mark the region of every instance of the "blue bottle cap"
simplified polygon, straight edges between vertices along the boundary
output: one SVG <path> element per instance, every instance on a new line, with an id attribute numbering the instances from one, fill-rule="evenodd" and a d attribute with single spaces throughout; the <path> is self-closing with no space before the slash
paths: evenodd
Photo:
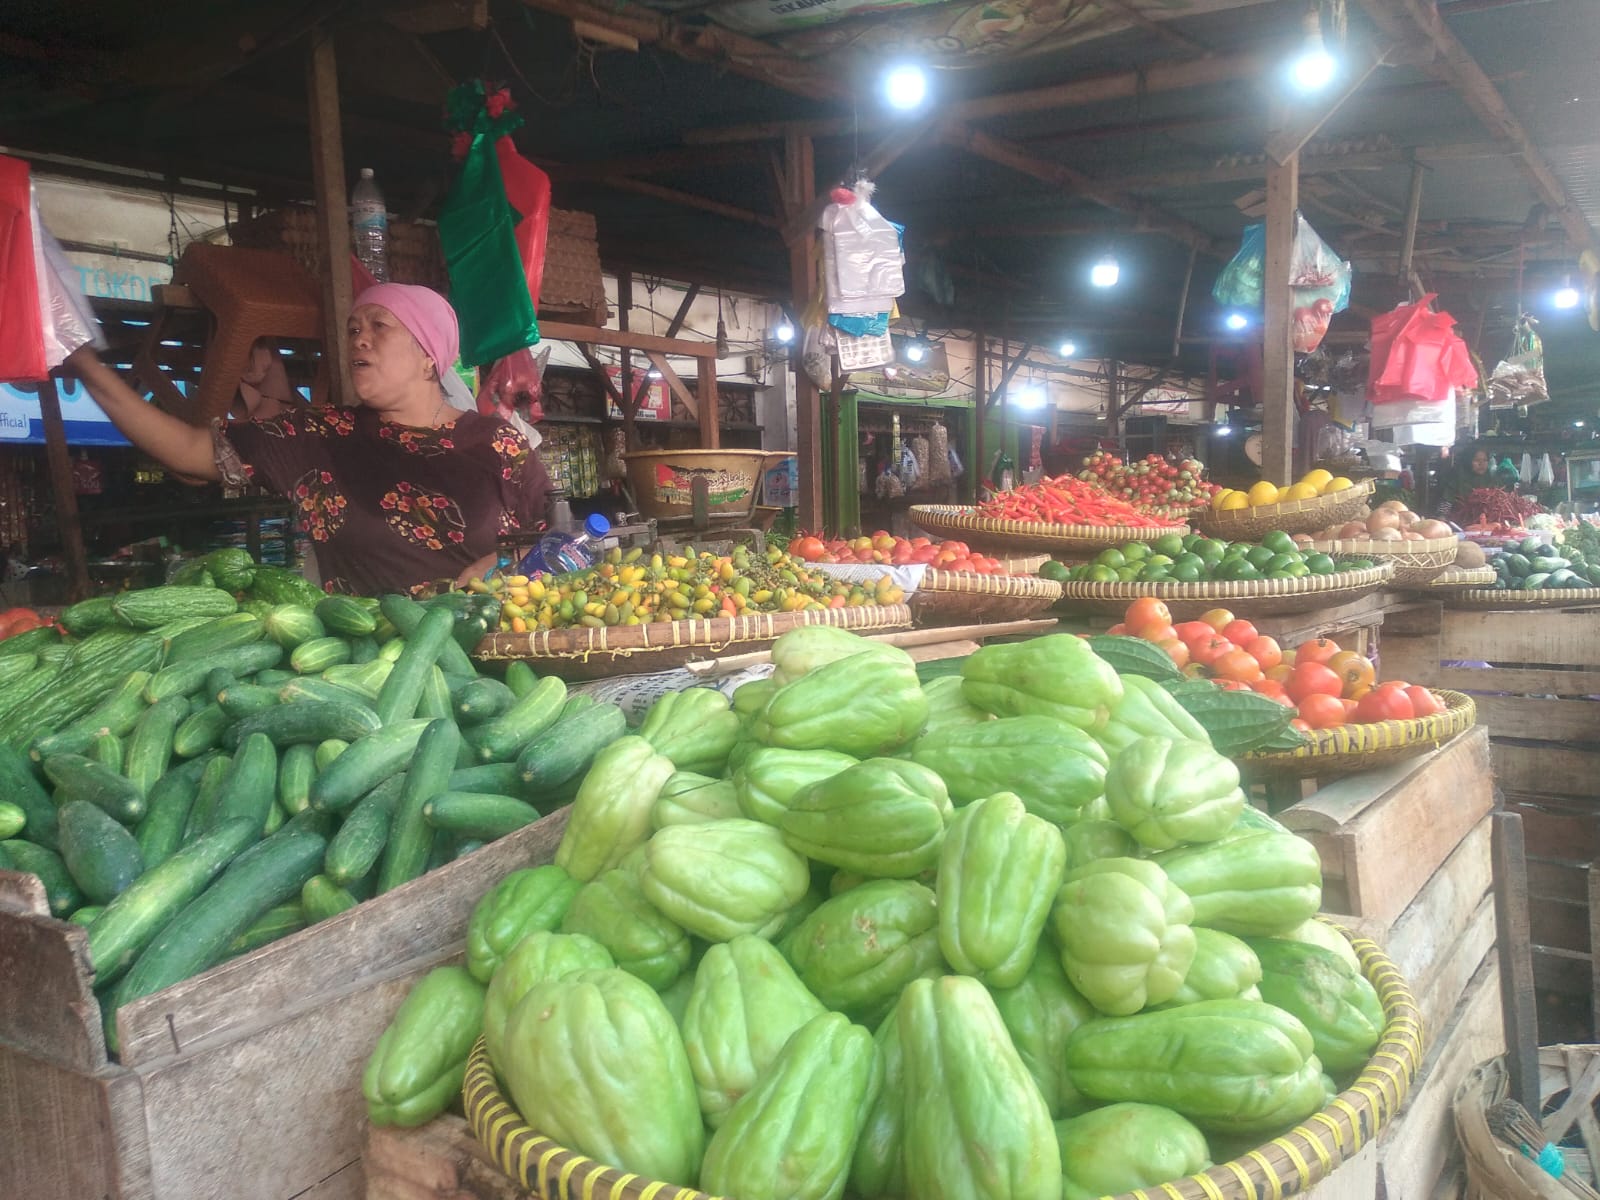
<path id="1" fill-rule="evenodd" d="M 610 522 L 602 515 L 597 513 L 589 516 L 585 519 L 584 526 L 590 536 L 597 539 L 605 537 L 610 531 L 611 527 Z"/>

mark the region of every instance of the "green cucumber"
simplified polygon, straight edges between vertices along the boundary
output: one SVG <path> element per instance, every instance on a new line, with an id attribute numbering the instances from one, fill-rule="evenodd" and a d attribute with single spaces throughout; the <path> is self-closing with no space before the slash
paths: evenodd
<path id="1" fill-rule="evenodd" d="M 148 812 L 136 828 L 135 835 L 148 870 L 155 868 L 172 856 L 182 844 L 190 813 L 198 795 L 203 774 L 215 755 L 209 754 L 191 759 L 168 771 L 153 783 L 147 793 Z"/>
<path id="2" fill-rule="evenodd" d="M 254 578 L 249 589 L 253 597 L 267 601 L 274 605 L 293 603 L 313 608 L 326 594 L 298 573 L 282 567 L 261 564 L 256 567 Z"/>
<path id="3" fill-rule="evenodd" d="M 251 732 L 241 740 L 233 756 L 230 771 L 222 787 L 218 803 L 207 828 L 214 829 L 231 819 L 242 818 L 250 820 L 255 828 L 264 834 L 276 799 L 277 749 L 271 739 L 262 732 Z"/>
<path id="4" fill-rule="evenodd" d="M 430 826 L 459 838 L 465 837 L 491 841 L 522 828 L 540 819 L 541 813 L 531 805 L 508 796 L 485 793 L 445 791 L 423 804 L 423 816 Z"/>
<path id="5" fill-rule="evenodd" d="M 370 635 L 375 631 L 377 623 L 376 614 L 370 611 L 355 598 L 342 595 L 329 595 L 317 603 L 314 612 L 329 633 L 346 637 L 358 637 Z"/>
<path id="6" fill-rule="evenodd" d="M 225 949 L 223 958 L 232 958 L 252 951 L 306 927 L 307 921 L 297 897 L 293 902 L 275 906 L 260 916 L 245 930 L 234 938 Z"/>
<path id="7" fill-rule="evenodd" d="M 289 664 L 299 674 L 319 674 L 332 666 L 349 663 L 352 653 L 350 643 L 343 637 L 329 636 L 301 643 L 290 653 Z"/>
<path id="8" fill-rule="evenodd" d="M 314 750 L 314 760 L 315 774 L 319 775 L 324 771 L 348 748 L 350 743 L 341 739 L 331 738 L 318 744 Z"/>
<path id="9" fill-rule="evenodd" d="M 380 694 L 383 685 L 393 668 L 393 664 L 380 658 L 364 664 L 338 664 L 327 669 L 321 676 L 325 681 L 357 691 L 371 704 L 375 704 Z"/>
<path id="10" fill-rule="evenodd" d="M 369 635 L 347 637 L 351 648 L 351 664 L 360 665 L 374 661 L 379 657 L 380 649 L 375 639 Z"/>
<path id="11" fill-rule="evenodd" d="M 90 901 L 106 905 L 130 886 L 144 870 L 144 862 L 136 839 L 126 828 L 99 807 L 85 800 L 73 800 L 61 806 L 58 815 L 62 858 L 75 883 Z"/>
<path id="12" fill-rule="evenodd" d="M 72 605 L 62 611 L 58 619 L 62 627 L 75 637 L 82 638 L 116 623 L 117 619 L 113 606 L 114 597 L 110 594 L 90 598 Z"/>
<path id="13" fill-rule="evenodd" d="M 192 841 L 212 827 L 214 815 L 221 802 L 223 787 L 232 771 L 233 762 L 231 756 L 219 755 L 208 761 L 200 777 L 194 802 L 191 806 L 189 817 L 185 825 L 184 842 Z"/>
<path id="14" fill-rule="evenodd" d="M 220 745 L 224 733 L 234 724 L 234 720 L 217 703 L 209 703 L 189 714 L 178 726 L 174 733 L 173 752 L 181 757 L 191 758 Z"/>
<path id="15" fill-rule="evenodd" d="M 369 708 L 374 697 L 364 692 L 314 676 L 296 676 L 279 686 L 278 695 L 282 703 L 291 704 L 309 701 L 320 701 L 342 703 L 357 703 Z"/>
<path id="16" fill-rule="evenodd" d="M 447 678 L 436 664 L 429 668 L 416 710 L 416 716 L 423 719 L 454 718 L 454 712 Z"/>
<path id="17" fill-rule="evenodd" d="M 467 839 L 457 843 L 453 850 L 452 861 L 463 858 L 479 849 L 483 848 L 487 843 L 480 839 Z"/>
<path id="18" fill-rule="evenodd" d="M 510 761 L 516 758 L 524 746 L 556 721 L 567 697 L 566 685 L 560 678 L 552 676 L 540 680 L 532 690 L 518 699 L 514 705 L 499 716 L 472 729 L 469 740 L 474 747 L 480 762 Z"/>
<path id="19" fill-rule="evenodd" d="M 33 671 L 38 663 L 38 656 L 35 652 L 7 655 L 0 658 L 0 689 L 13 682 L 19 680 Z"/>
<path id="20" fill-rule="evenodd" d="M 330 841 L 324 859 L 323 873 L 334 883 L 346 886 L 367 875 L 379 861 L 388 838 L 392 818 L 404 781 L 405 775 L 394 775 L 380 784 L 361 799 L 345 818 L 338 831 Z"/>
<path id="21" fill-rule="evenodd" d="M 96 734 L 85 756 L 119 774 L 124 773 L 125 745 L 122 739 L 108 731 L 103 730 Z"/>
<path id="22" fill-rule="evenodd" d="M 119 773 L 81 755 L 63 754 L 45 758 L 41 768 L 55 788 L 55 798 L 58 808 L 74 801 L 84 800 L 94 804 L 109 815 L 126 825 L 132 825 L 144 816 L 147 808 L 145 797 L 133 783 Z"/>
<path id="23" fill-rule="evenodd" d="M 171 761 L 176 731 L 188 710 L 188 701 L 182 697 L 170 697 L 148 708 L 133 729 L 127 744 L 123 768 L 124 775 L 145 795 L 166 772 Z"/>
<path id="24" fill-rule="evenodd" d="M 593 696 L 583 693 L 569 695 L 561 710 L 558 720 L 564 720 L 581 712 L 594 708 L 598 703 Z"/>
<path id="25" fill-rule="evenodd" d="M 538 677 L 529 664 L 521 660 L 513 660 L 507 664 L 503 681 L 518 699 L 530 692 L 538 682 Z"/>
<path id="26" fill-rule="evenodd" d="M 408 597 L 397 595 L 387 595 L 380 599 L 380 611 L 397 629 L 401 637 L 408 640 L 413 637 L 423 618 L 430 610 Z M 474 675 L 476 671 L 469 656 L 453 639 L 448 638 L 438 652 L 437 661 L 446 674 L 464 676 Z"/>
<path id="27" fill-rule="evenodd" d="M 233 671 L 225 667 L 217 667 L 207 672 L 199 688 L 195 694 L 209 701 L 216 702 L 223 691 L 239 682 Z"/>
<path id="28" fill-rule="evenodd" d="M 4 852 L 16 870 L 36 875 L 43 885 L 51 914 L 59 918 L 64 918 L 85 904 L 86 899 L 59 854 L 52 850 L 27 840 L 14 839 L 0 843 L 0 851 Z"/>
<path id="29" fill-rule="evenodd" d="M 127 675 L 116 689 L 88 713 L 59 731 L 37 739 L 29 749 L 29 756 L 36 763 L 57 754 L 85 754 L 99 733 L 108 732 L 120 737 L 131 731 L 147 708 L 143 693 L 152 677 L 149 672 L 137 671 Z"/>
<path id="30" fill-rule="evenodd" d="M 518 793 L 521 789 L 521 781 L 517 763 L 491 763 L 454 769 L 446 782 L 445 790 L 455 791 L 484 792 L 507 795 Z"/>
<path id="31" fill-rule="evenodd" d="M 306 742 L 285 746 L 280 753 L 278 776 L 278 804 L 291 816 L 303 811 L 309 803 L 309 789 L 317 772 L 315 760 L 316 747 Z"/>
<path id="32" fill-rule="evenodd" d="M 237 611 L 238 605 L 231 594 L 214 588 L 174 585 L 122 592 L 113 599 L 113 610 L 118 620 L 128 626 L 143 629 L 154 628 L 183 617 L 219 617 Z"/>
<path id="33" fill-rule="evenodd" d="M 27 823 L 28 813 L 20 806 L 7 801 L 0 801 L 0 841 L 16 838 L 22 833 Z"/>
<path id="34" fill-rule="evenodd" d="M 218 586 L 230 592 L 248 589 L 253 583 L 257 565 L 249 551 L 241 547 L 222 547 L 209 552 L 203 560 Z"/>
<path id="35" fill-rule="evenodd" d="M 73 912 L 68 919 L 70 923 L 76 924 L 87 928 L 91 926 L 105 910 L 105 906 L 99 905 L 84 905 Z"/>
<path id="36" fill-rule="evenodd" d="M 517 759 L 521 795 L 540 798 L 583 774 L 599 752 L 626 734 L 626 719 L 618 705 L 604 702 L 556 722 L 526 744 Z"/>
<path id="37" fill-rule="evenodd" d="M 223 711 L 236 720 L 241 720 L 277 707 L 280 703 L 279 690 L 255 684 L 234 682 L 217 693 L 216 701 Z"/>
<path id="38" fill-rule="evenodd" d="M 36 629 L 25 631 L 0 641 L 0 656 L 31 654 L 39 654 L 47 648 L 61 646 L 59 631 L 49 626 L 41 626 Z"/>
<path id="39" fill-rule="evenodd" d="M 209 672 L 217 668 L 225 668 L 240 678 L 277 665 L 282 657 L 282 648 L 271 642 L 257 642 L 223 651 L 202 660 L 193 660 L 164 667 L 155 673 L 145 690 L 146 699 L 153 703 L 172 695 L 186 695 L 199 688 Z"/>
<path id="40" fill-rule="evenodd" d="M 267 636 L 287 650 L 291 650 L 303 643 L 326 637 L 327 631 L 312 609 L 298 604 L 281 604 L 271 609 L 263 623 Z"/>
<path id="41" fill-rule="evenodd" d="M 443 646 L 448 641 L 454 618 L 446 609 L 429 609 L 414 630 L 406 635 L 404 649 L 383 684 L 378 697 L 376 710 L 381 721 L 386 725 L 414 717 L 429 673 L 438 659 Z"/>
<path id="42" fill-rule="evenodd" d="M 267 815 L 263 827 L 264 835 L 269 836 L 279 830 L 290 817 L 274 798 L 273 802 L 268 807 Z"/>
<path id="43" fill-rule="evenodd" d="M 463 682 L 453 690 L 452 699 L 455 717 L 464 724 L 476 724 L 497 717 L 513 706 L 518 697 L 506 684 L 488 677 L 480 677 Z"/>
<path id="44" fill-rule="evenodd" d="M 440 719 L 427 723 L 416 744 L 394 813 L 377 884 L 378 893 L 386 892 L 414 878 L 425 870 L 435 835 L 424 814 L 424 805 L 443 790 L 452 772 L 462 735 L 452 721 Z"/>
<path id="45" fill-rule="evenodd" d="M 302 743 L 318 743 L 335 738 L 352 743 L 380 728 L 380 724 L 372 709 L 355 702 L 306 701 L 302 703 L 276 705 L 241 721 L 224 735 L 224 746 L 231 741 L 238 742 L 255 733 L 265 734 L 276 747 Z"/>
<path id="46" fill-rule="evenodd" d="M 260 641 L 264 633 L 263 621 L 248 612 L 238 612 L 212 620 L 206 624 L 179 634 L 167 641 L 164 662 L 169 665 L 199 658 L 207 658 L 219 652 Z"/>
<path id="47" fill-rule="evenodd" d="M 315 923 L 328 919 L 356 906 L 358 902 L 354 896 L 342 886 L 324 875 L 315 875 L 304 884 L 300 892 L 301 905 L 309 923 Z"/>
<path id="48" fill-rule="evenodd" d="M 265 687 L 281 688 L 291 680 L 298 678 L 292 671 L 287 671 L 280 668 L 270 668 L 256 673 L 253 682 Z"/>
<path id="49" fill-rule="evenodd" d="M 363 795 L 392 775 L 404 770 L 417 748 L 422 732 L 430 723 L 426 721 L 412 720 L 399 722 L 350 742 L 350 746 L 322 771 L 313 783 L 310 794 L 311 807 L 326 812 L 342 812 L 349 808 Z"/>
<path id="50" fill-rule="evenodd" d="M 23 810 L 26 820 L 22 835 L 29 840 L 51 850 L 58 847 L 56 808 L 49 794 L 36 776 L 28 759 L 10 746 L 0 743 L 0 796 Z"/>
<path id="51" fill-rule="evenodd" d="M 288 827 L 242 852 L 200 895 L 185 905 L 144 950 L 116 986 L 111 996 L 108 1030 L 115 1042 L 115 1009 L 208 969 L 226 955 L 230 943 L 272 907 L 298 895 L 306 880 L 316 874 L 326 845 L 322 837 L 304 828 Z"/>
<path id="52" fill-rule="evenodd" d="M 97 989 L 118 979 L 167 922 L 202 892 L 238 856 L 259 837 L 259 831 L 246 819 L 228 820 L 148 870 L 109 903 L 89 933 L 88 946 Z"/>
<path id="53" fill-rule="evenodd" d="M 379 658 L 392 664 L 396 661 L 404 651 L 405 643 L 403 638 L 396 636 L 380 645 Z"/>

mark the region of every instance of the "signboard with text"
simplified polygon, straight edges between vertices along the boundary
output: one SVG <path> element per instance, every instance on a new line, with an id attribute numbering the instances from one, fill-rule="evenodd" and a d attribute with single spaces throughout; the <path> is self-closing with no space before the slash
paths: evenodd
<path id="1" fill-rule="evenodd" d="M 113 425 L 76 379 L 58 379 L 56 385 L 68 444 L 78 446 L 127 446 L 127 440 Z M 0 384 L 0 443 L 28 443 L 41 444 L 45 441 L 38 395 L 38 384 Z"/>
<path id="2" fill-rule="evenodd" d="M 663 421 L 671 419 L 670 392 L 664 379 L 649 380 L 636 414 L 636 420 Z M 647 370 L 635 368 L 631 370 L 632 380 L 627 395 L 637 394 L 640 387 L 647 380 Z M 606 368 L 608 376 L 619 392 L 623 391 L 620 365 L 611 365 Z M 623 420 L 623 415 L 616 401 L 608 392 L 607 412 L 610 420 Z"/>

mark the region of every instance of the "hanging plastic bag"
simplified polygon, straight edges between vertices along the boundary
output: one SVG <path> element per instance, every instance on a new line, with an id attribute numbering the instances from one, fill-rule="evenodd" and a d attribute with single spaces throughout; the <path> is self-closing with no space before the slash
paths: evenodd
<path id="1" fill-rule="evenodd" d="M 543 419 L 542 398 L 542 380 L 550 350 L 547 344 L 536 348 L 525 348 L 496 361 L 483 376 L 477 398 L 478 411 L 490 415 L 496 415 L 514 425 L 528 439 L 530 446 L 537 447 L 543 439 L 533 425 Z"/>
<path id="2" fill-rule="evenodd" d="M 1477 385 L 1477 374 L 1465 343 L 1453 332 L 1454 320 L 1447 312 L 1435 312 L 1430 305 L 1436 294 L 1430 293 L 1415 303 L 1403 305 L 1373 320 L 1368 382 L 1368 399 L 1376 404 L 1410 401 L 1442 402 L 1454 388 L 1468 389 Z"/>
<path id="3" fill-rule="evenodd" d="M 1227 307 L 1251 309 L 1261 307 L 1265 264 L 1265 224 L 1255 223 L 1245 228 L 1239 250 L 1223 269 L 1213 286 L 1212 295 L 1217 302 Z"/>
<path id="4" fill-rule="evenodd" d="M 1501 405 L 1534 403 L 1548 400 L 1548 390 L 1543 369 L 1542 340 L 1535 330 L 1537 319 L 1523 313 L 1516 322 L 1511 355 L 1499 362 L 1490 374 L 1488 384 L 1491 401 Z"/>
<path id="5" fill-rule="evenodd" d="M 1553 486 L 1555 481 L 1553 466 L 1550 456 L 1547 452 L 1541 455 L 1536 477 L 1536 483 L 1538 487 L 1547 488 Z"/>
<path id="6" fill-rule="evenodd" d="M 1326 335 L 1334 309 L 1333 301 L 1321 294 L 1321 289 L 1309 289 L 1294 287 L 1291 291 L 1293 299 L 1291 326 L 1293 348 L 1296 352 L 1308 354 L 1317 350 Z"/>
<path id="7" fill-rule="evenodd" d="M 873 315 L 889 311 L 894 301 L 904 293 L 904 260 L 900 231 L 871 204 L 876 185 L 862 178 L 852 188 L 836 187 L 819 223 L 822 232 L 828 312 Z"/>
<path id="8" fill-rule="evenodd" d="M 0 381 L 36 382 L 46 378 L 49 367 L 45 361 L 37 263 L 34 248 L 30 171 L 25 161 L 0 155 Z"/>
<path id="9" fill-rule="evenodd" d="M 1333 314 L 1348 308 L 1352 274 L 1352 267 L 1333 251 L 1303 216 L 1296 212 L 1296 230 L 1292 248 L 1289 284 L 1296 289 L 1315 290 L 1316 297 L 1331 300 Z"/>
<path id="10" fill-rule="evenodd" d="M 1321 318 L 1320 300 L 1328 301 L 1327 317 L 1344 310 L 1349 304 L 1352 268 L 1333 251 L 1303 216 L 1297 213 L 1295 234 L 1287 283 L 1296 290 L 1294 301 L 1296 308 L 1316 308 Z M 1213 298 L 1223 306 L 1258 310 L 1263 304 L 1265 277 L 1265 225 L 1256 222 L 1244 230 L 1239 250 L 1220 273 L 1212 290 Z M 1321 335 L 1312 340 L 1309 331 L 1305 336 L 1310 351 L 1321 343 Z M 1323 319 L 1323 335 L 1327 324 Z"/>

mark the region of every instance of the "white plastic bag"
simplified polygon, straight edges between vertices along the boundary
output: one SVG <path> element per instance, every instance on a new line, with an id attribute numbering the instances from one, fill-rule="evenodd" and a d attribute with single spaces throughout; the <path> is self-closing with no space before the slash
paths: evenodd
<path id="1" fill-rule="evenodd" d="M 890 311 L 904 291 L 904 258 L 898 230 L 870 203 L 875 187 L 869 180 L 861 180 L 851 189 L 838 187 L 819 222 L 823 237 L 828 312 L 843 314 L 871 315 Z"/>

